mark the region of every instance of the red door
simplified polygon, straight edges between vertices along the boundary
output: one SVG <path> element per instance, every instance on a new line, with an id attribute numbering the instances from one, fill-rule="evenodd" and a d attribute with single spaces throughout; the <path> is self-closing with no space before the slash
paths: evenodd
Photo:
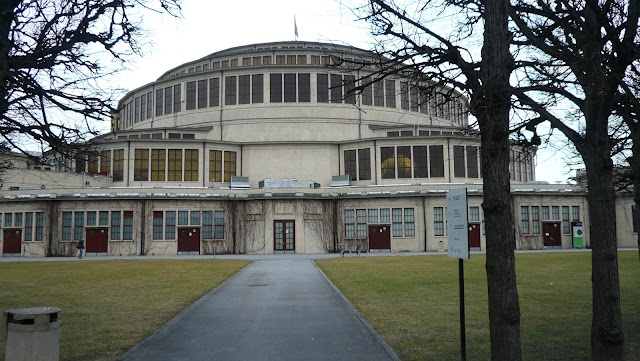
<path id="1" fill-rule="evenodd" d="M 561 247 L 562 243 L 561 242 L 561 230 L 559 222 L 543 222 L 543 243 L 545 247 Z"/>
<path id="2" fill-rule="evenodd" d="M 21 254 L 22 229 L 4 229 L 3 232 L 3 254 Z"/>
<path id="3" fill-rule="evenodd" d="M 178 228 L 178 253 L 184 252 L 190 254 L 199 254 L 200 248 L 200 229 L 192 227 L 185 227 L 181 228 Z"/>
<path id="4" fill-rule="evenodd" d="M 86 231 L 85 249 L 86 253 L 108 253 L 108 228 L 87 228 Z"/>
<path id="5" fill-rule="evenodd" d="M 471 222 L 468 226 L 469 232 L 468 230 L 469 247 L 471 248 L 475 248 L 480 249 L 481 247 L 480 236 L 480 224 L 472 223 Z"/>
<path id="6" fill-rule="evenodd" d="M 368 227 L 369 249 L 373 250 L 380 249 L 387 250 L 391 251 L 390 240 L 390 225 L 371 225 Z"/>

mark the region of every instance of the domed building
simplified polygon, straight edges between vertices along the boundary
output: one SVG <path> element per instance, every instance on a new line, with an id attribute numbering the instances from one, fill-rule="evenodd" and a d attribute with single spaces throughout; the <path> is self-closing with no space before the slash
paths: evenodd
<path id="1" fill-rule="evenodd" d="M 109 132 L 85 145 L 92 151 L 70 163 L 23 164 L 19 176 L 10 171 L 0 192 L 3 256 L 74 255 L 76 242 L 85 238 L 87 255 L 160 255 L 234 253 L 322 253 L 342 250 L 367 252 L 446 251 L 446 191 L 467 187 L 470 246 L 474 249 L 485 249 L 482 211 L 482 182 L 478 134 L 469 127 L 467 100 L 454 89 L 433 89 L 398 75 L 378 79 L 377 54 L 348 46 L 312 42 L 292 41 L 242 46 L 220 51 L 169 70 L 155 81 L 128 92 L 120 101 Z M 535 181 L 535 153 L 514 144 L 511 151 L 512 206 L 517 220 L 518 248 L 573 247 L 574 227 L 580 222 L 587 232 L 586 190 L 579 186 L 541 184 Z M 621 233 L 632 242 L 633 232 Z M 620 210 L 631 210 L 626 202 Z"/>

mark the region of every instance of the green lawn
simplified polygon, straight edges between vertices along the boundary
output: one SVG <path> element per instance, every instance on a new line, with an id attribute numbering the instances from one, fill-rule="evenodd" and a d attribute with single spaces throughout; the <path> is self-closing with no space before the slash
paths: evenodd
<path id="1" fill-rule="evenodd" d="M 16 262 L 0 263 L 0 310 L 28 307 L 55 306 L 63 309 L 59 316 L 62 320 L 60 360 L 114 360 L 153 332 L 196 300 L 222 283 L 250 262 L 241 260 L 108 260 L 104 261 L 61 262 Z M 0 339 L 0 359 L 4 359 L 5 339 Z"/>
<path id="2" fill-rule="evenodd" d="M 351 257 L 316 261 L 318 265 L 399 355 L 402 360 L 460 360 L 459 330 L 458 260 L 443 256 L 393 257 Z M 521 308 L 521 339 L 525 360 L 590 360 L 591 292 L 591 253 L 544 253 L 540 254 L 520 254 L 516 255 L 518 288 Z M 485 257 L 473 255 L 471 260 L 465 261 L 465 276 L 467 360 L 488 360 L 490 356 L 489 343 Z M 640 360 L 640 265 L 637 252 L 620 252 L 619 261 L 626 355 L 626 361 Z"/>

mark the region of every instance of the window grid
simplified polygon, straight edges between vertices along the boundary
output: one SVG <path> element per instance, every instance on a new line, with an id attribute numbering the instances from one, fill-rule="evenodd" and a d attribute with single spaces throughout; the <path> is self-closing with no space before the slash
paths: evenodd
<path id="1" fill-rule="evenodd" d="M 24 240 L 27 241 L 32 241 L 33 239 L 33 212 L 26 212 L 25 215 L 25 219 L 24 232 L 25 232 L 24 236 Z"/>
<path id="2" fill-rule="evenodd" d="M 175 239 L 176 225 L 176 211 L 166 211 L 165 214 L 165 221 L 166 225 L 165 230 L 165 239 L 170 240 Z"/>
<path id="3" fill-rule="evenodd" d="M 213 229 L 212 231 L 213 221 L 213 212 L 211 211 L 203 211 L 202 216 L 202 235 L 203 239 L 211 239 L 213 235 Z"/>
<path id="4" fill-rule="evenodd" d="M 570 234 L 571 232 L 570 222 L 569 213 L 569 206 L 562 206 L 562 222 L 563 234 Z"/>
<path id="5" fill-rule="evenodd" d="M 161 211 L 154 211 L 153 214 L 153 232 L 152 232 L 154 240 L 158 240 L 163 239 L 163 212 Z"/>
<path id="6" fill-rule="evenodd" d="M 72 225 L 73 223 L 72 212 L 63 212 L 62 227 L 62 240 L 65 241 L 70 241 L 73 239 L 72 236 Z M 6 221 L 6 216 L 9 214 L 5 214 L 5 219 Z"/>
<path id="7" fill-rule="evenodd" d="M 393 208 L 392 211 L 392 236 L 395 237 L 402 237 L 403 235 L 402 222 L 402 208 Z"/>
<path id="8" fill-rule="evenodd" d="M 532 233 L 535 234 L 540 234 L 540 226 L 539 207 L 537 206 L 532 206 L 531 209 L 531 219 Z"/>
<path id="9" fill-rule="evenodd" d="M 214 227 L 215 229 L 214 234 L 214 238 L 217 239 L 224 239 L 225 224 L 224 223 L 224 211 L 215 211 L 214 218 L 215 223 Z"/>
<path id="10" fill-rule="evenodd" d="M 133 238 L 133 212 L 131 211 L 124 211 L 123 228 L 123 235 L 122 239 L 125 240 L 132 240 Z"/>
<path id="11" fill-rule="evenodd" d="M 43 241 L 44 239 L 44 213 L 42 212 L 36 212 L 36 231 L 35 240 L 38 241 Z"/>
<path id="12" fill-rule="evenodd" d="M 434 235 L 437 236 L 444 236 L 444 208 L 442 207 L 434 207 L 433 212 L 434 210 Z"/>
<path id="13" fill-rule="evenodd" d="M 521 206 L 521 233 L 524 234 L 529 234 L 529 207 L 527 206 Z"/>
<path id="14" fill-rule="evenodd" d="M 111 211 L 111 240 L 120 240 L 121 236 L 121 212 L 119 211 Z"/>

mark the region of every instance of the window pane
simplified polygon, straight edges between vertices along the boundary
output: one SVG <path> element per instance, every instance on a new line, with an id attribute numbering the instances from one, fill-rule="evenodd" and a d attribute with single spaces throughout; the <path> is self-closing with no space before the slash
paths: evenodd
<path id="1" fill-rule="evenodd" d="M 398 146 L 397 149 L 397 164 L 398 178 L 411 178 L 411 170 L 412 166 L 411 153 L 411 146 Z"/>
<path id="2" fill-rule="evenodd" d="M 472 178 L 478 178 L 479 174 L 478 169 L 478 148 L 474 146 L 466 146 L 467 158 L 467 177 Z"/>
<path id="3" fill-rule="evenodd" d="M 209 106 L 212 107 L 216 107 L 220 105 L 220 78 L 212 78 L 210 79 L 209 80 Z"/>
<path id="4" fill-rule="evenodd" d="M 191 211 L 190 214 L 190 225 L 200 225 L 200 211 Z"/>
<path id="5" fill-rule="evenodd" d="M 123 240 L 132 240 L 133 238 L 133 212 L 131 211 L 126 211 L 124 212 L 123 233 Z"/>
<path id="6" fill-rule="evenodd" d="M 237 77 L 235 76 L 229 76 L 225 77 L 225 105 L 235 105 L 236 103 L 236 82 Z"/>
<path id="7" fill-rule="evenodd" d="M 382 208 L 384 209 L 380 209 L 380 223 L 384 223 L 386 224 L 391 223 L 390 214 L 390 209 L 386 208 Z"/>
<path id="8" fill-rule="evenodd" d="M 317 74 L 317 102 L 323 102 L 325 103 L 329 101 L 329 91 L 328 78 L 328 74 Z"/>
<path id="9" fill-rule="evenodd" d="M 242 75 L 238 77 L 238 104 L 249 104 L 251 99 L 250 98 L 251 94 L 250 79 L 250 75 Z"/>
<path id="10" fill-rule="evenodd" d="M 444 211 L 443 207 L 435 207 L 434 210 L 434 235 L 437 236 L 444 236 Z"/>
<path id="11" fill-rule="evenodd" d="M 370 224 L 374 224 L 378 223 L 378 209 L 369 209 L 368 212 L 368 223 Z"/>
<path id="12" fill-rule="evenodd" d="M 364 149 L 358 149 L 358 164 L 359 180 L 371 180 L 371 166 L 370 151 L 369 147 Z"/>
<path id="13" fill-rule="evenodd" d="M 165 214 L 165 221 L 166 225 L 165 230 L 165 239 L 175 239 L 175 234 L 176 216 L 176 212 L 174 211 L 166 211 Z"/>
<path id="14" fill-rule="evenodd" d="M 165 181 L 166 165 L 166 149 L 151 149 L 151 181 Z"/>
<path id="15" fill-rule="evenodd" d="M 153 214 L 153 239 L 156 240 L 163 239 L 163 212 L 161 211 L 154 211 Z"/>
<path id="16" fill-rule="evenodd" d="M 298 76 L 298 102 L 310 102 L 310 73 L 299 73 Z"/>
<path id="17" fill-rule="evenodd" d="M 198 107 L 199 109 L 208 107 L 207 106 L 208 95 L 207 88 L 208 90 L 207 84 L 207 80 L 199 80 L 198 83 L 198 96 L 197 94 L 198 102 Z"/>
<path id="18" fill-rule="evenodd" d="M 454 160 L 454 177 L 460 177 L 465 178 L 465 158 L 464 147 L 455 145 L 453 146 Z"/>
<path id="19" fill-rule="evenodd" d="M 381 160 L 382 158 L 381 169 L 382 179 L 395 179 L 395 147 L 381 147 Z"/>
<path id="20" fill-rule="evenodd" d="M 264 92 L 263 85 L 263 74 L 256 74 L 252 75 L 252 103 L 263 103 L 263 90 Z"/>
<path id="21" fill-rule="evenodd" d="M 184 181 L 199 181 L 199 150 L 195 149 L 185 149 L 185 164 L 184 177 Z"/>
<path id="22" fill-rule="evenodd" d="M 385 79 L 386 107 L 395 108 L 396 106 L 396 97 L 395 84 L 395 80 L 393 80 Z"/>
<path id="23" fill-rule="evenodd" d="M 178 211 L 178 225 L 186 225 L 190 224 L 187 222 L 189 221 L 188 216 L 188 211 Z"/>
<path id="24" fill-rule="evenodd" d="M 214 217 L 215 225 L 215 229 L 214 238 L 217 239 L 224 239 L 224 211 L 215 211 L 215 219 Z"/>
<path id="25" fill-rule="evenodd" d="M 226 151 L 224 153 L 224 182 L 230 182 L 232 176 L 236 176 L 236 152 L 232 152 Z"/>
<path id="26" fill-rule="evenodd" d="M 346 150 L 344 153 L 344 169 L 345 175 L 349 175 L 350 176 L 352 180 L 357 180 L 356 154 L 356 150 Z"/>
<path id="27" fill-rule="evenodd" d="M 330 87 L 331 103 L 342 103 L 343 99 L 342 84 L 342 77 L 341 75 L 331 74 L 330 77 L 331 82 Z"/>
<path id="28" fill-rule="evenodd" d="M 169 149 L 168 152 L 168 181 L 182 181 L 182 149 Z"/>
<path id="29" fill-rule="evenodd" d="M 297 89 L 296 88 L 296 82 L 297 74 L 293 73 L 294 74 L 288 73 L 284 75 L 284 102 L 296 102 Z"/>
<path id="30" fill-rule="evenodd" d="M 429 169 L 431 177 L 444 177 L 444 162 L 443 145 L 433 145 L 429 147 L 430 165 L 430 169 Z"/>
<path id="31" fill-rule="evenodd" d="M 134 181 L 148 181 L 149 165 L 149 149 L 135 149 L 134 177 Z"/>
<path id="32" fill-rule="evenodd" d="M 121 238 L 120 234 L 121 232 L 121 212 L 119 211 L 112 211 L 111 214 L 111 240 L 120 240 Z"/>
<path id="33" fill-rule="evenodd" d="M 196 81 L 186 82 L 186 110 L 192 110 L 196 108 Z"/>
<path id="34" fill-rule="evenodd" d="M 270 103 L 278 103 L 282 102 L 282 73 L 274 73 L 270 75 Z"/>

